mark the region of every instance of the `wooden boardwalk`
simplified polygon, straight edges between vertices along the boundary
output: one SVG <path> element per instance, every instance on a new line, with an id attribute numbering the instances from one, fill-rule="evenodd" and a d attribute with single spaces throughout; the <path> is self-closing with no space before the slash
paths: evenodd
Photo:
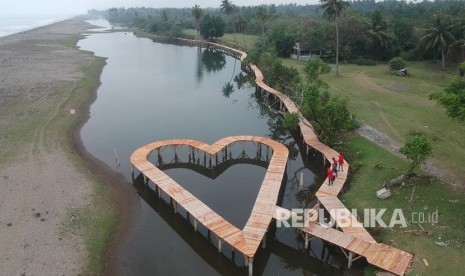
<path id="1" fill-rule="evenodd" d="M 412 260 L 413 255 L 409 253 L 381 243 L 378 243 L 366 240 L 364 236 L 360 236 L 353 233 L 342 232 L 327 226 L 323 226 L 316 222 L 309 222 L 301 228 L 305 241 L 305 247 L 308 248 L 308 244 L 310 240 L 316 237 L 339 247 L 347 258 L 348 260 L 348 266 L 350 269 L 352 262 L 362 257 L 365 257 L 369 263 L 392 273 L 399 275 L 403 275 L 408 268 Z M 278 215 L 282 216 L 282 214 L 287 213 L 286 217 L 291 217 L 295 214 L 288 210 L 276 205 L 275 219 L 281 219 Z"/>
<path id="2" fill-rule="evenodd" d="M 251 272 L 253 258 L 263 239 L 273 218 L 278 197 L 286 167 L 288 156 L 288 149 L 283 145 L 273 140 L 267 138 L 254 136 L 235 136 L 221 139 L 213 144 L 209 145 L 199 141 L 187 139 L 164 140 L 152 143 L 137 149 L 131 156 L 130 161 L 144 176 L 147 181 L 151 180 L 157 187 L 159 195 L 164 191 L 171 199 L 176 211 L 178 205 L 185 209 L 194 220 L 194 228 L 197 229 L 198 222 L 203 225 L 216 236 L 218 243 L 218 248 L 220 252 L 224 241 L 237 251 L 243 254 Z M 273 151 L 269 165 L 250 216 L 243 229 L 239 229 L 223 218 L 154 165 L 148 159 L 153 151 L 159 151 L 166 147 L 179 146 L 186 146 L 192 151 L 207 153 L 210 160 L 217 160 L 219 155 L 227 156 L 228 148 L 232 143 L 241 142 L 252 142 L 258 145 L 266 145 Z"/>
<path id="3" fill-rule="evenodd" d="M 329 187 L 327 178 L 316 194 L 320 204 L 328 211 L 341 231 L 326 228 L 316 225 L 300 229 L 305 233 L 315 236 L 341 247 L 350 251 L 348 257 L 355 253 L 366 258 L 372 264 L 397 275 L 403 275 L 413 259 L 413 255 L 386 245 L 376 243 L 374 239 L 350 212 L 337 197 L 341 191 L 347 179 L 347 173 L 350 165 L 345 161 L 344 172 L 339 172 L 334 184 Z M 297 105 L 286 95 L 266 84 L 262 73 L 256 65 L 251 64 L 243 68 L 250 73 L 255 74 L 257 90 L 272 97 L 280 103 L 280 108 L 291 113 L 297 113 L 300 120 L 299 124 L 300 132 L 306 145 L 308 152 L 311 148 L 321 153 L 326 163 L 338 156 L 338 152 L 320 142 L 310 122 L 301 114 Z M 264 234 L 263 229 L 270 216 L 268 210 L 263 216 L 263 220 L 257 215 L 257 222 L 245 226 L 241 236 L 235 232 L 231 236 L 223 235 L 224 240 L 229 239 L 231 245 L 241 247 L 245 256 L 253 256 L 254 252 L 252 248 L 256 250 Z M 204 41 L 175 38 L 172 43 L 190 46 L 202 47 L 221 51 L 242 61 L 248 56 L 245 52 L 219 44 Z M 271 189 L 269 199 L 261 189 L 253 213 L 259 214 L 258 209 L 269 210 L 270 204 L 275 198 L 275 190 Z M 349 215 L 351 224 L 341 220 L 341 216 L 333 216 L 342 212 Z M 140 164 L 143 170 L 148 164 L 141 162 Z M 159 175 L 152 175 L 156 178 L 164 179 Z M 152 147 L 147 145 L 146 151 Z M 139 159 L 134 161 L 138 162 L 143 160 Z M 244 243 L 249 245 L 243 247 Z M 220 218 L 214 218 L 213 221 Z M 353 259 L 349 258 L 351 263 Z M 205 206 L 201 208 L 209 208 Z M 342 241 L 350 241 L 349 243 Z"/>
<path id="4" fill-rule="evenodd" d="M 392 273 L 399 275 L 403 275 L 408 268 L 413 258 L 412 254 L 386 245 L 377 243 L 374 239 L 357 219 L 352 214 L 339 199 L 338 196 L 342 189 L 347 179 L 347 173 L 349 169 L 349 164 L 345 162 L 343 172 L 338 172 L 338 177 L 330 187 L 327 178 L 316 194 L 320 204 L 326 208 L 342 232 L 331 228 L 325 228 L 316 224 L 300 229 L 305 233 L 315 236 L 349 251 L 349 254 L 344 253 L 349 258 L 349 267 L 353 260 L 353 253 L 357 254 L 361 257 L 365 257 L 369 263 Z M 264 93 L 268 93 L 272 95 L 282 103 L 284 109 L 291 113 L 297 113 L 300 119 L 299 126 L 302 137 L 307 147 L 307 151 L 312 148 L 321 153 L 326 162 L 338 157 L 338 152 L 320 142 L 311 124 L 303 116 L 294 102 L 286 95 L 270 87 L 264 83 L 263 75 L 256 65 L 251 64 L 250 67 L 255 74 L 257 87 Z M 347 216 L 336 216 L 336 214 L 347 213 L 350 221 L 346 221 Z"/>

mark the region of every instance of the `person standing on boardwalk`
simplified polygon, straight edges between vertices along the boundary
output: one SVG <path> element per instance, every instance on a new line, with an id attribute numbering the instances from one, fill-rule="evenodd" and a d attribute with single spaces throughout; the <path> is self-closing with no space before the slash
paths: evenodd
<path id="1" fill-rule="evenodd" d="M 343 170 L 344 160 L 344 156 L 341 154 L 343 153 L 339 153 L 338 160 L 338 170 L 344 171 Z"/>
<path id="2" fill-rule="evenodd" d="M 338 163 L 334 157 L 332 159 L 333 163 L 332 164 L 332 169 L 334 173 L 335 177 L 337 177 L 338 167 Z"/>
<path id="3" fill-rule="evenodd" d="M 327 170 L 328 183 L 330 187 L 333 184 L 334 180 L 335 176 L 334 178 L 334 173 L 331 167 L 328 167 Z"/>

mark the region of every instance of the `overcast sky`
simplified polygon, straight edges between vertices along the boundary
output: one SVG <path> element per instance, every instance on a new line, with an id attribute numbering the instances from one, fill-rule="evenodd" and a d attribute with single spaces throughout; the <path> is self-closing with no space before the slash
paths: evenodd
<path id="1" fill-rule="evenodd" d="M 71 15 L 84 13 L 89 9 L 105 9 L 113 7 L 154 7 L 158 8 L 173 7 L 177 8 L 186 7 L 191 7 L 197 3 L 202 7 L 219 7 L 221 0 L 188 0 L 184 1 L 180 0 L 0 0 L 0 16 L 13 15 L 13 16 L 22 15 L 36 15 L 40 14 L 49 15 Z M 319 0 L 232 0 L 231 1 L 234 5 L 245 6 L 267 4 L 294 3 L 301 4 L 317 3 Z"/>

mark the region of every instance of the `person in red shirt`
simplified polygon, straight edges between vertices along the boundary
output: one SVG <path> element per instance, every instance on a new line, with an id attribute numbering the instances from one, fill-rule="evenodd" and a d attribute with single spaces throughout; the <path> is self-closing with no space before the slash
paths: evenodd
<path id="1" fill-rule="evenodd" d="M 344 156 L 340 153 L 339 152 L 338 161 L 338 170 L 344 171 L 343 170 L 344 160 Z"/>
<path id="2" fill-rule="evenodd" d="M 334 181 L 334 173 L 331 167 L 330 167 L 328 168 L 327 169 L 327 173 L 328 181 L 329 185 L 332 185 Z"/>

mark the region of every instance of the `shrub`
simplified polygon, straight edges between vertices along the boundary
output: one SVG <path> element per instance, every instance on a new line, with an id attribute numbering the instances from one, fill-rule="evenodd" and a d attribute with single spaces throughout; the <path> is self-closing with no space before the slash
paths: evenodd
<path id="1" fill-rule="evenodd" d="M 395 70 L 399 70 L 404 69 L 407 65 L 406 61 L 400 57 L 396 57 L 392 59 L 388 61 L 388 63 L 391 69 Z"/>
<path id="2" fill-rule="evenodd" d="M 406 61 L 413 61 L 418 60 L 419 54 L 417 50 L 413 49 L 414 50 L 404 51 L 400 53 L 400 58 L 404 59 Z"/>

